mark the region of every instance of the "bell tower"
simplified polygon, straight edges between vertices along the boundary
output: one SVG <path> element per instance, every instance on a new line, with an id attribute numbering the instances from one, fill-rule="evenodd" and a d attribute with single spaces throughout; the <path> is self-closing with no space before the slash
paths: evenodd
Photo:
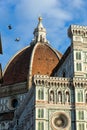
<path id="1" fill-rule="evenodd" d="M 73 56 L 73 60 L 74 66 L 73 64 L 74 68 L 74 76 L 76 77 L 87 78 L 87 26 L 73 25 L 71 25 L 68 30 L 68 36 L 69 36 L 71 40 L 71 44 Z"/>

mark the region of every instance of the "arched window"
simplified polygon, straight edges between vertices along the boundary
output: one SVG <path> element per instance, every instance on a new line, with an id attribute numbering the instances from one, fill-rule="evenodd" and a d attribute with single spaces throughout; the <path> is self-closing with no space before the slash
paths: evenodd
<path id="1" fill-rule="evenodd" d="M 54 101 L 54 91 L 52 90 L 51 89 L 49 97 L 49 101 L 53 103 Z"/>
<path id="2" fill-rule="evenodd" d="M 78 114 L 78 119 L 80 120 L 84 120 L 84 111 L 79 111 Z"/>
<path id="3" fill-rule="evenodd" d="M 38 109 L 38 118 L 43 118 L 44 116 L 44 110 L 42 109 Z"/>
<path id="4" fill-rule="evenodd" d="M 79 129 L 77 130 L 84 130 L 84 124 L 82 123 L 83 124 L 79 124 Z"/>
<path id="5" fill-rule="evenodd" d="M 70 96 L 68 90 L 66 93 L 66 101 L 67 103 L 70 102 Z"/>
<path id="6" fill-rule="evenodd" d="M 83 93 L 84 92 L 80 91 L 78 93 L 78 102 L 83 102 Z"/>
<path id="7" fill-rule="evenodd" d="M 40 99 L 40 90 L 38 90 L 38 99 Z"/>
<path id="8" fill-rule="evenodd" d="M 41 90 L 38 90 L 38 99 L 44 99 L 44 94 L 43 89 L 39 89 Z"/>
<path id="9" fill-rule="evenodd" d="M 62 102 L 62 92 L 60 91 L 58 91 L 58 102 Z"/>
<path id="10" fill-rule="evenodd" d="M 76 52 L 76 58 L 77 60 L 81 60 L 81 52 Z"/>
<path id="11" fill-rule="evenodd" d="M 80 63 L 76 63 L 76 69 L 77 71 L 81 71 L 82 69 L 82 64 Z"/>
<path id="12" fill-rule="evenodd" d="M 38 130 L 44 130 L 44 122 L 38 122 Z"/>

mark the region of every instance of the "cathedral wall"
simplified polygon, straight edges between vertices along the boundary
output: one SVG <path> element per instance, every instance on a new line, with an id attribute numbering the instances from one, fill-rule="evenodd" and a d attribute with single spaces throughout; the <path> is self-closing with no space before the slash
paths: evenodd
<path id="1" fill-rule="evenodd" d="M 16 129 L 21 130 L 26 130 L 27 129 L 32 130 L 30 129 L 34 130 L 35 128 L 35 105 L 34 107 L 35 101 L 35 94 L 34 87 L 32 87 L 30 91 L 29 90 L 29 94 L 28 92 L 24 101 L 23 101 L 20 107 L 20 108 L 17 109 L 15 113 L 14 119 L 11 126 L 13 126 L 9 128 L 12 130 L 18 130 Z"/>
<path id="2" fill-rule="evenodd" d="M 59 68 L 56 74 L 56 76 L 61 77 L 73 77 L 74 71 L 72 70 L 74 70 L 73 66 L 74 68 L 73 59 L 73 54 L 72 49 L 68 55 Z"/>
<path id="3" fill-rule="evenodd" d="M 41 130 L 47 129 L 45 130 L 51 130 L 60 129 L 60 125 L 61 125 L 61 130 L 64 124 L 65 126 L 65 130 L 71 130 L 75 129 L 75 123 L 72 122 L 75 122 L 75 118 L 74 101 L 75 103 L 74 94 L 74 89 L 72 88 L 72 84 L 70 84 L 68 79 L 66 78 L 60 78 L 44 76 L 37 76 L 35 80 L 36 88 L 36 130 L 38 130 L 40 126 Z M 60 123 L 62 118 L 65 124 L 61 123 Z M 58 121 L 59 124 L 57 124 L 57 121 Z M 66 119 L 66 123 L 65 121 Z M 54 123 L 55 121 L 56 123 Z"/>
<path id="4" fill-rule="evenodd" d="M 14 115 L 14 110 L 18 107 L 19 107 L 23 100 L 24 100 L 25 96 L 25 94 L 17 94 L 19 95 L 15 95 L 6 97 L 0 98 L 0 130 L 7 130 L 9 126 L 9 124 L 12 120 Z"/>
<path id="5" fill-rule="evenodd" d="M 79 129 L 86 130 L 87 128 L 87 88 L 86 79 L 83 79 L 83 80 L 80 78 L 74 78 L 74 82 L 75 92 L 75 104 L 76 118 L 76 130 L 81 130 Z"/>

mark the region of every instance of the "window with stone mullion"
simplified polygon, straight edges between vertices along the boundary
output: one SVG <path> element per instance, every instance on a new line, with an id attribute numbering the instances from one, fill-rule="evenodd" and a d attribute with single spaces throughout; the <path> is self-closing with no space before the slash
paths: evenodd
<path id="1" fill-rule="evenodd" d="M 38 130 L 44 130 L 44 122 L 38 122 Z"/>
<path id="2" fill-rule="evenodd" d="M 76 52 L 76 58 L 77 60 L 81 60 L 81 52 Z"/>
<path id="3" fill-rule="evenodd" d="M 84 130 L 84 124 L 79 124 L 79 129 L 77 130 Z"/>
<path id="4" fill-rule="evenodd" d="M 78 102 L 83 102 L 83 92 L 81 91 L 79 92 L 78 93 Z"/>

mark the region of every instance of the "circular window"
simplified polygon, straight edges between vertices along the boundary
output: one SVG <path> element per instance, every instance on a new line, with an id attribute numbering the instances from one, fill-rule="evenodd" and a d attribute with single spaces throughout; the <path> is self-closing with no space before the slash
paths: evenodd
<path id="1" fill-rule="evenodd" d="M 11 102 L 11 106 L 14 108 L 16 108 L 18 105 L 18 100 L 17 99 L 13 99 Z"/>
<path id="2" fill-rule="evenodd" d="M 56 113 L 54 114 L 53 115 L 51 121 L 52 128 L 56 130 L 63 130 L 61 129 L 65 128 L 69 126 L 69 119 L 65 113 Z"/>

